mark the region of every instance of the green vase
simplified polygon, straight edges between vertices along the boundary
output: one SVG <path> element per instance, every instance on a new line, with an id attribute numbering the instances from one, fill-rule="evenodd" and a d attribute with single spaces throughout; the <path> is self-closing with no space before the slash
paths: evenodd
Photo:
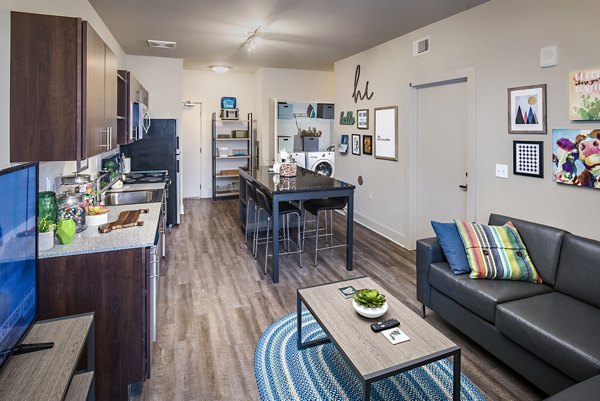
<path id="1" fill-rule="evenodd" d="M 56 197 L 55 192 L 51 191 L 45 191 L 39 193 L 38 198 L 39 218 L 47 218 L 57 224 L 57 219 L 58 209 Z"/>

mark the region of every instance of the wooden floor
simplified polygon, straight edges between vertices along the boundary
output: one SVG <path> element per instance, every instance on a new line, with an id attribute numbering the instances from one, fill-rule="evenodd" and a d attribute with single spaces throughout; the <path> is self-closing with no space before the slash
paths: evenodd
<path id="1" fill-rule="evenodd" d="M 182 224 L 172 230 L 168 239 L 168 256 L 161 272 L 159 287 L 158 324 L 158 341 L 153 349 L 152 378 L 143 385 L 142 400 L 226 401 L 259 399 L 253 368 L 253 358 L 255 347 L 261 334 L 272 322 L 296 308 L 296 288 L 359 276 L 368 275 L 388 288 L 390 293 L 417 312 L 421 309 L 416 297 L 415 253 L 406 250 L 361 226 L 355 224 L 354 271 L 345 271 L 345 251 L 341 248 L 320 253 L 318 267 L 311 263 L 312 252 L 307 250 L 303 269 L 299 267 L 296 256 L 288 255 L 281 258 L 280 284 L 273 284 L 270 275 L 263 277 L 262 259 L 258 264 L 246 248 L 237 214 L 239 204 L 235 201 L 186 200 Z M 476 384 L 489 400 L 537 400 L 543 398 L 542 393 L 429 310 L 427 321 L 461 347 L 463 372 Z M 343 216 L 335 216 L 336 232 L 343 238 Z"/>

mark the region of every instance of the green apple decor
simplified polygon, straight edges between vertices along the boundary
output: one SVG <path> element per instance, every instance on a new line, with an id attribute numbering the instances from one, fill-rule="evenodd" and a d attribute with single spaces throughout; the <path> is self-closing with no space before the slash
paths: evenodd
<path id="1" fill-rule="evenodd" d="M 76 226 L 75 222 L 71 219 L 63 219 L 58 223 L 57 234 L 60 243 L 64 245 L 71 243 L 75 235 L 76 230 Z"/>

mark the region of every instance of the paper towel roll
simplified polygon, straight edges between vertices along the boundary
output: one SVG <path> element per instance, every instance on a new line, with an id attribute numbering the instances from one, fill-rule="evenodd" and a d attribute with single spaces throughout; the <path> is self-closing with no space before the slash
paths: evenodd
<path id="1" fill-rule="evenodd" d="M 129 173 L 131 170 L 131 158 L 125 157 L 124 159 L 123 157 L 124 167 L 124 173 Z"/>

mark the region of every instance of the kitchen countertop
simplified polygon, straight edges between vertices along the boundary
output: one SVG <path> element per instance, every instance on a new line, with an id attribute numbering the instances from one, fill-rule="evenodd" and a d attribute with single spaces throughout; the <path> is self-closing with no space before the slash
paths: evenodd
<path id="1" fill-rule="evenodd" d="M 140 220 L 144 222 L 144 226 L 139 226 L 114 230 L 106 234 L 100 234 L 97 226 L 89 227 L 82 232 L 77 234 L 71 243 L 67 245 L 61 245 L 55 237 L 55 245 L 50 251 L 39 251 L 39 258 L 43 259 L 55 257 L 109 251 L 114 251 L 124 249 L 148 247 L 154 245 L 155 236 L 158 227 L 161 210 L 161 202 L 154 203 L 134 204 L 114 206 L 108 206 L 109 211 L 108 222 L 116 221 L 121 211 L 144 209 L 149 209 L 149 213 L 145 214 L 140 214 Z M 134 190 L 155 189 L 160 189 L 164 187 L 164 183 L 159 184 L 136 184 Z M 155 188 L 146 188 L 151 185 Z"/>
<path id="2" fill-rule="evenodd" d="M 165 182 L 161 183 L 154 183 L 126 184 L 120 188 L 111 188 L 106 192 L 124 192 L 133 191 L 152 190 L 165 189 Z"/>

